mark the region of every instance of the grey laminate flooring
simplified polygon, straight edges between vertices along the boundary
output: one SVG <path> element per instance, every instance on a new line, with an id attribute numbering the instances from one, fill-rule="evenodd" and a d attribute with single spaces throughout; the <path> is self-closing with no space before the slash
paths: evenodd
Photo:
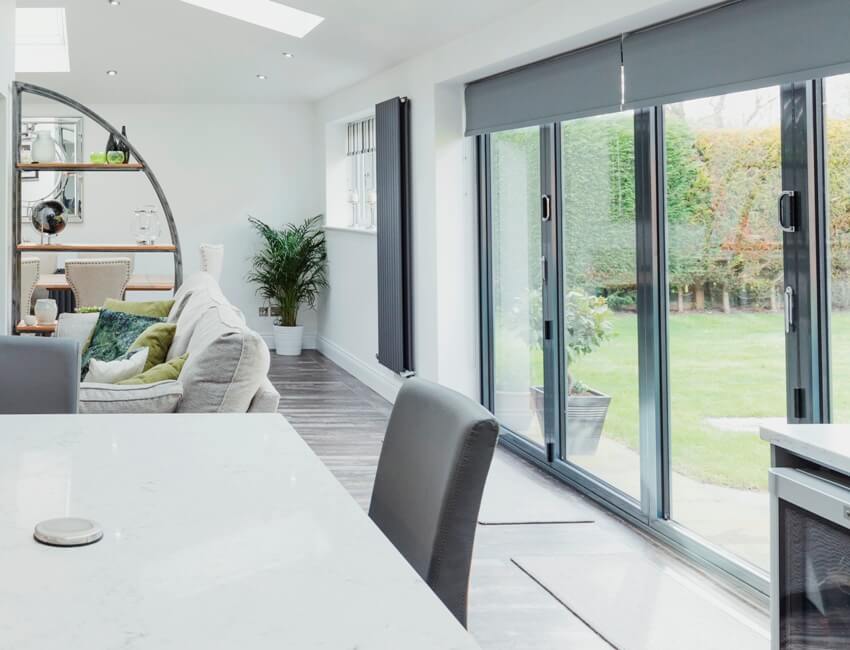
<path id="1" fill-rule="evenodd" d="M 663 557 L 659 571 L 667 568 L 687 577 L 697 590 L 709 590 L 719 606 L 740 610 L 742 616 L 766 625 L 765 612 L 718 588 L 713 581 L 663 550 L 629 526 L 569 488 L 504 450 L 498 449 L 498 464 L 511 466 L 512 473 L 528 476 L 528 481 L 518 481 L 517 491 L 527 491 L 529 501 L 546 491 L 547 497 L 572 501 L 593 509 L 594 523 L 478 526 L 471 581 L 469 628 L 484 650 L 539 650 L 560 649 L 581 650 L 614 647 L 582 621 L 581 605 L 572 611 L 541 586 L 547 581 L 532 579 L 513 559 L 574 557 L 590 554 L 628 554 L 632 557 Z M 368 504 L 386 423 L 392 406 L 373 391 L 315 351 L 307 351 L 299 358 L 273 356 L 270 378 L 282 395 L 280 411 L 365 510 Z M 712 635 L 712 630 L 700 629 L 700 621 L 710 618 L 699 612 L 680 611 L 667 600 L 664 611 L 654 611 L 644 624 L 653 626 L 688 625 L 698 634 Z M 637 584 L 621 592 L 612 604 L 612 618 L 634 610 L 636 602 L 646 602 L 646 584 Z M 605 635 L 605 623 L 596 622 L 600 633 Z"/>

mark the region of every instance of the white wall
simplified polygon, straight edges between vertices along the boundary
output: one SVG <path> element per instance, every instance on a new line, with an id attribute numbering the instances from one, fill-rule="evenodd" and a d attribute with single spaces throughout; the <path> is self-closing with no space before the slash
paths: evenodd
<path id="1" fill-rule="evenodd" d="M 245 279 L 249 259 L 259 242 L 248 224 L 249 214 L 274 225 L 301 220 L 322 212 L 321 190 L 317 180 L 316 161 L 320 159 L 313 107 L 306 104 L 270 105 L 114 105 L 89 106 L 118 128 L 126 124 L 129 139 L 153 169 L 174 212 L 184 258 L 184 277 L 199 269 L 199 243 L 224 243 L 225 261 L 221 284 L 226 296 L 245 313 L 250 326 L 271 339 L 271 320 L 257 316 L 261 301 Z M 143 174 L 88 174 L 84 182 L 84 223 L 70 224 L 59 237 L 59 242 L 120 242 L 133 241 L 133 209 L 148 203 L 159 205 Z M 136 273 L 171 273 L 171 255 L 145 254 L 136 256 Z M 88 119 L 85 124 L 85 155 L 105 148 L 107 134 Z M 315 347 L 316 314 L 308 309 L 301 318 L 305 328 L 305 345 Z M 25 104 L 25 116 L 58 115 L 57 104 Z M 39 237 L 31 227 L 24 225 L 24 236 L 34 241 Z M 163 239 L 169 238 L 163 219 Z"/>
<path id="2" fill-rule="evenodd" d="M 710 4 L 712 0 L 602 0 L 592 3 L 575 0 L 544 0 L 530 4 L 519 12 L 322 100 L 317 108 L 320 125 L 330 125 L 362 113 L 375 103 L 400 95 L 412 99 L 415 362 L 417 373 L 475 397 L 479 396 L 476 233 L 474 162 L 469 140 L 463 137 L 463 84 L 468 81 L 587 44 Z M 367 246 L 354 234 L 334 232 L 331 261 L 331 280 L 357 278 L 356 300 L 347 292 L 331 290 L 320 313 L 319 347 L 390 399 L 400 382 L 376 362 L 377 337 L 364 335 L 377 330 L 377 312 L 365 308 L 377 303 L 372 246 Z"/>
<path id="3" fill-rule="evenodd" d="M 10 189 L 11 172 L 9 168 L 9 162 L 11 155 L 11 86 L 14 79 L 14 44 L 15 0 L 0 0 L 0 222 L 0 296 L 0 334 L 8 334 L 10 327 L 10 307 L 11 257 L 9 253 L 11 234 L 10 207 Z"/>

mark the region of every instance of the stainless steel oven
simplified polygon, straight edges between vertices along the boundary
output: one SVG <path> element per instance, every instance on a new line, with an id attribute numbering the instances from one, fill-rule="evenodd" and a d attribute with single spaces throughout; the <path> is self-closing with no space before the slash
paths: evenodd
<path id="1" fill-rule="evenodd" d="M 770 470 L 772 544 L 771 591 L 772 645 L 773 650 L 829 649 L 850 648 L 850 478 L 825 469 L 800 469 L 784 467 Z"/>

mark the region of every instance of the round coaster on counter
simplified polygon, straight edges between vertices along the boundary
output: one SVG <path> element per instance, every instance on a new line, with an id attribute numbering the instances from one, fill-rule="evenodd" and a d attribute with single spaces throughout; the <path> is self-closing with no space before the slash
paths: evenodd
<path id="1" fill-rule="evenodd" d="M 103 532 L 100 526 L 95 522 L 87 519 L 69 517 L 47 520 L 39 523 L 35 526 L 34 535 L 35 540 L 45 545 L 67 547 L 83 546 L 95 543 L 103 537 Z"/>

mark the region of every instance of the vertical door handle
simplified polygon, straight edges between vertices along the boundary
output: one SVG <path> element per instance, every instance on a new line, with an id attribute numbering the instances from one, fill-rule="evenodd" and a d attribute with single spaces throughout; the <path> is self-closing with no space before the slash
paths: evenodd
<path id="1" fill-rule="evenodd" d="M 785 333 L 789 335 L 792 331 L 794 326 L 794 292 L 792 286 L 786 286 L 784 293 L 784 306 L 785 328 Z"/>
<path id="2" fill-rule="evenodd" d="M 542 195 L 542 221 L 549 221 L 551 218 L 551 197 L 548 195 Z"/>
<path id="3" fill-rule="evenodd" d="M 778 197 L 778 220 L 781 230 L 785 232 L 792 233 L 796 231 L 796 217 L 795 213 L 796 191 L 781 191 Z"/>

